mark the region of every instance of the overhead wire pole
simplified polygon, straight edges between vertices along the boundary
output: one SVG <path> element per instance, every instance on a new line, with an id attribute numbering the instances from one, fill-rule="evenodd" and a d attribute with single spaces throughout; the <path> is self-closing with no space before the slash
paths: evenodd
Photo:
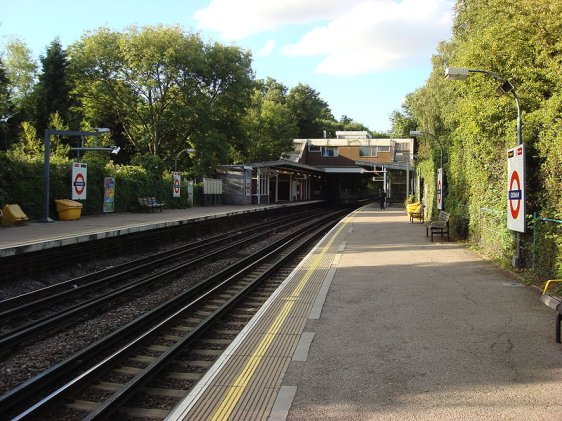
<path id="1" fill-rule="evenodd" d="M 53 130 L 49 129 L 45 130 L 44 145 L 43 185 L 42 206 L 43 214 L 39 221 L 47 223 L 53 221 L 49 216 L 49 199 L 50 165 L 50 136 L 73 136 L 78 137 L 95 136 L 99 136 L 100 134 L 109 132 L 109 129 L 104 128 L 100 128 L 93 132 L 58 130 Z M 79 148 L 71 148 L 71 150 L 106 150 L 117 153 L 120 148 L 113 147 L 111 148 L 88 148 L 83 147 Z"/>

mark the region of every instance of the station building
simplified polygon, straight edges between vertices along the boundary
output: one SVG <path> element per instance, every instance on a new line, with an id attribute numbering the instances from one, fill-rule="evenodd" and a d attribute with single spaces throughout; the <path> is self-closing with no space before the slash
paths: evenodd
<path id="1" fill-rule="evenodd" d="M 343 202 L 377 198 L 380 190 L 385 190 L 389 202 L 402 203 L 409 194 L 413 194 L 413 173 L 414 139 L 373 139 L 367 131 L 336 131 L 336 138 L 302 139 L 294 139 L 294 151 L 277 161 L 218 166 L 217 170 L 219 177 L 223 179 L 223 201 L 228 204 L 258 204 L 313 200 L 323 200 Z"/>

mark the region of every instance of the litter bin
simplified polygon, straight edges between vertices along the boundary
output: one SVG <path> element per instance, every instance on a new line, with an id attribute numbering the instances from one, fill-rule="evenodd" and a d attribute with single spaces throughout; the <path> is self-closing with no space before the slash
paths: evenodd
<path id="1" fill-rule="evenodd" d="M 8 204 L 3 207 L 2 212 L 0 212 L 1 218 L 1 226 L 11 226 L 26 223 L 29 219 L 25 213 L 21 209 L 18 204 Z"/>
<path id="2" fill-rule="evenodd" d="M 57 213 L 60 220 L 76 220 L 80 219 L 81 214 L 82 204 L 78 202 L 72 200 L 66 199 L 59 199 L 55 200 Z"/>

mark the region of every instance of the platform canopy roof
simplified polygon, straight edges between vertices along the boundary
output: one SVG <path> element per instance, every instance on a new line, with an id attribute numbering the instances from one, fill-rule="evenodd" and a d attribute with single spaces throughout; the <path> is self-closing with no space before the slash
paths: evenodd
<path id="1" fill-rule="evenodd" d="M 218 168 L 231 169 L 243 169 L 272 168 L 285 170 L 300 171 L 308 172 L 313 173 L 323 173 L 324 169 L 316 167 L 310 165 L 302 164 L 287 160 L 281 159 L 281 160 L 261 162 L 240 164 L 236 165 L 219 165 Z"/>

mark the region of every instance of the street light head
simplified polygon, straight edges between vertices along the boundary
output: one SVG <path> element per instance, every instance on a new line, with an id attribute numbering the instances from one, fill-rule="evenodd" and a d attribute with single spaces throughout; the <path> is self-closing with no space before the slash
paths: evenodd
<path id="1" fill-rule="evenodd" d="M 116 155 L 120 152 L 121 148 L 119 146 L 115 147 L 117 146 L 112 146 L 113 149 L 112 149 L 110 153 Z"/>
<path id="2" fill-rule="evenodd" d="M 465 68 L 451 67 L 447 67 L 445 71 L 445 79 L 450 80 L 464 80 L 468 78 L 469 74 L 469 69 Z"/>
<path id="3" fill-rule="evenodd" d="M 410 131 L 409 134 L 411 137 L 417 137 L 422 136 L 423 132 L 419 131 Z"/>
<path id="4" fill-rule="evenodd" d="M 497 94 L 500 96 L 506 93 L 510 92 L 514 90 L 514 86 L 507 80 L 505 80 L 496 90 Z"/>
<path id="5" fill-rule="evenodd" d="M 93 128 L 93 130 L 99 133 L 109 133 L 110 131 L 110 129 L 108 128 Z"/>

